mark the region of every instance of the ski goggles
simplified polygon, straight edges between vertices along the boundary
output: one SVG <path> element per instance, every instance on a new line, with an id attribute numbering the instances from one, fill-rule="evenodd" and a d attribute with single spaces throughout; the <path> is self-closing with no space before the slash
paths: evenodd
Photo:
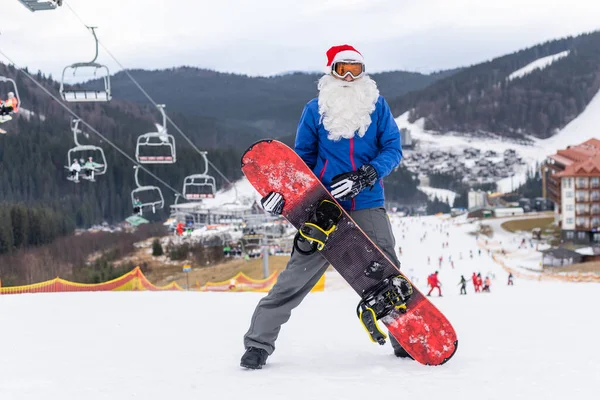
<path id="1" fill-rule="evenodd" d="M 363 76 L 365 72 L 365 64 L 358 62 L 354 62 L 340 61 L 332 64 L 331 73 L 335 76 L 342 79 L 349 75 L 356 79 L 357 79 Z"/>

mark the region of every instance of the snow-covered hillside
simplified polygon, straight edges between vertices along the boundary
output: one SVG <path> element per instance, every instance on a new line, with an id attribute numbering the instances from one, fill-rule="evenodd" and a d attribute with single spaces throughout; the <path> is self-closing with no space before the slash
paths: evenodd
<path id="1" fill-rule="evenodd" d="M 549 66 L 556 61 L 560 59 L 569 55 L 570 51 L 564 51 L 559 53 L 541 58 L 534 61 L 524 67 L 517 70 L 512 73 L 508 76 L 507 80 L 511 80 L 521 78 L 532 72 L 536 70 L 541 70 Z"/>
<path id="2" fill-rule="evenodd" d="M 486 254 L 478 255 L 474 237 L 467 234 L 472 225 L 446 225 L 437 217 L 414 219 L 392 218 L 404 270 L 415 278 L 417 286 L 423 290 L 426 274 L 439 269 L 445 297 L 431 297 L 455 326 L 460 343 L 455 357 L 443 366 L 429 367 L 394 357 L 389 345 L 379 346 L 369 340 L 354 313 L 358 298 L 334 272 L 328 273 L 325 293 L 311 293 L 282 328 L 275 352 L 262 371 L 244 371 L 238 366 L 243 349 L 242 340 L 255 305 L 264 293 L 185 293 L 122 292 L 47 294 L 0 296 L 2 359 L 0 366 L 0 398 L 16 400 L 108 400 L 138 398 L 148 400 L 249 399 L 276 400 L 396 398 L 417 399 L 499 399 L 589 400 L 597 398 L 597 379 L 600 374 L 600 349 L 596 344 L 600 321 L 590 317 L 590 308 L 571 306 L 600 302 L 599 285 L 539 282 L 516 280 L 514 287 L 506 287 L 506 275 Z M 491 293 L 475 294 L 469 284 L 467 296 L 460 296 L 457 284 L 461 274 L 468 278 L 473 271 L 494 276 Z M 433 264 L 441 254 L 445 258 L 441 268 Z M 455 262 L 454 270 L 447 262 L 449 255 Z M 441 242 L 448 241 L 450 247 L 442 249 Z M 427 240 L 419 241 L 426 231 Z M 467 255 L 474 250 L 473 260 Z"/>
<path id="3" fill-rule="evenodd" d="M 452 205 L 456 196 L 456 192 L 451 191 L 451 190 L 435 188 L 424 186 L 418 186 L 418 189 L 425 193 L 428 197 L 429 200 L 433 201 L 436 196 L 438 200 L 445 202 L 447 199 L 448 204 Z"/>
<path id="4" fill-rule="evenodd" d="M 417 147 L 412 151 L 424 153 L 439 150 L 452 151 L 460 153 L 467 148 L 479 149 L 483 152 L 491 150 L 501 153 L 508 149 L 514 149 L 527 163 L 511 177 L 505 178 L 498 182 L 498 191 L 507 192 L 525 181 L 527 169 L 535 167 L 536 163 L 543 161 L 547 156 L 567 146 L 581 143 L 591 138 L 600 138 L 600 132 L 598 128 L 600 124 L 600 93 L 597 93 L 590 102 L 584 111 L 555 135 L 547 139 L 530 138 L 532 142 L 528 145 L 507 140 L 475 137 L 462 134 L 458 132 L 443 134 L 425 130 L 423 120 L 418 120 L 414 123 L 408 122 L 408 111 L 395 119 L 399 127 L 409 129 L 413 139 L 418 141 Z M 405 153 L 410 154 L 410 150 Z"/>

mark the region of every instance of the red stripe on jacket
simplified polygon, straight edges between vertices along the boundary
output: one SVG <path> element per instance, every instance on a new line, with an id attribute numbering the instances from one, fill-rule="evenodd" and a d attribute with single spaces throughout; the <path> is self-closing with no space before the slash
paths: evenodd
<path id="1" fill-rule="evenodd" d="M 326 159 L 323 167 L 321 171 L 319 176 L 319 180 L 321 180 L 321 182 L 324 175 L 328 162 L 328 159 Z"/>
<path id="2" fill-rule="evenodd" d="M 354 160 L 354 138 L 351 138 L 350 141 L 350 160 L 352 165 L 353 171 L 356 171 L 356 168 Z M 351 210 L 354 210 L 355 208 L 355 198 L 352 198 L 351 203 Z"/>

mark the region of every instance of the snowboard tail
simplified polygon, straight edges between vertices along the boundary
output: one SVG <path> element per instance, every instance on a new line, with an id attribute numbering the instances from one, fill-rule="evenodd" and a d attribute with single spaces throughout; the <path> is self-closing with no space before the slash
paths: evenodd
<path id="1" fill-rule="evenodd" d="M 376 325 L 379 318 L 398 342 L 416 361 L 428 365 L 441 365 L 453 356 L 457 347 L 456 333 L 446 317 L 419 291 L 410 282 L 392 262 L 339 205 L 316 176 L 293 150 L 284 144 L 275 140 L 262 140 L 253 145 L 242 155 L 242 171 L 262 197 L 273 191 L 281 193 L 285 200 L 282 215 L 300 231 L 308 223 L 316 224 L 319 229 L 313 227 L 300 237 L 308 242 L 316 236 L 323 239 L 317 249 L 331 264 L 358 294 L 363 299 L 356 310 L 360 321 L 373 341 L 380 343 L 385 340 L 385 336 Z M 322 204 L 336 204 L 342 214 L 331 232 L 319 223 L 317 216 Z M 410 288 L 410 295 L 402 292 L 403 288 L 384 287 L 395 277 L 400 277 Z M 368 303 L 367 299 L 379 290 L 389 295 L 387 301 Z"/>

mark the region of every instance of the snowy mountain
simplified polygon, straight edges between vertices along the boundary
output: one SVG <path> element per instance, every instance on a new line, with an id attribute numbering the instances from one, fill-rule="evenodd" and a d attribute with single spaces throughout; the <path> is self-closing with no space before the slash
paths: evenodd
<path id="1" fill-rule="evenodd" d="M 413 123 L 423 118 L 423 127 L 429 130 L 443 133 L 462 132 L 479 138 L 493 136 L 523 140 L 531 136 L 542 139 L 551 137 L 581 113 L 600 89 L 600 30 L 592 33 L 547 42 L 465 68 L 455 74 L 435 82 L 426 88 L 390 100 L 390 105 L 396 116 L 409 112 L 408 120 Z"/>

